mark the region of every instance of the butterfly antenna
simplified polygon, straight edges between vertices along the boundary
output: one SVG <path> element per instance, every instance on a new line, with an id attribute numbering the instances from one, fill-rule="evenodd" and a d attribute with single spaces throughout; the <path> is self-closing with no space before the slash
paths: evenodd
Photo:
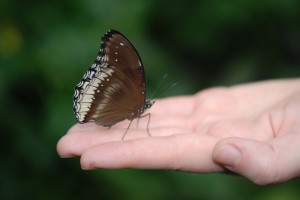
<path id="1" fill-rule="evenodd" d="M 178 84 L 177 83 L 177 82 L 170 83 L 164 90 L 157 94 L 158 91 L 161 87 L 163 83 L 166 79 L 168 75 L 165 73 L 164 75 L 155 89 L 151 98 L 152 100 L 154 96 L 157 97 L 159 97 L 163 94 L 168 90 Z"/>
<path id="2" fill-rule="evenodd" d="M 152 97 L 149 99 L 153 99 L 154 95 L 155 97 L 158 90 L 161 86 L 164 81 L 165 81 L 167 77 L 167 73 L 165 73 L 160 81 L 155 89 L 152 94 Z"/>

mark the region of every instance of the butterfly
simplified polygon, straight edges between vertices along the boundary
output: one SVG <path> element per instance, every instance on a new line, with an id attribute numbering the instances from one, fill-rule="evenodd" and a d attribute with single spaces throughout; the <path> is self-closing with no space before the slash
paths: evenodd
<path id="1" fill-rule="evenodd" d="M 121 33 L 115 30 L 110 30 L 102 37 L 100 50 L 95 61 L 89 69 L 85 73 L 80 82 L 76 85 L 73 100 L 73 108 L 76 118 L 79 123 L 83 123 L 93 121 L 100 125 L 107 127 L 110 127 L 117 123 L 126 119 L 131 121 L 123 136 L 123 139 L 133 119 L 137 118 L 141 118 L 143 113 L 153 105 L 154 101 L 145 99 L 146 93 L 146 81 L 144 68 L 140 57 L 136 49 L 126 37 Z"/>

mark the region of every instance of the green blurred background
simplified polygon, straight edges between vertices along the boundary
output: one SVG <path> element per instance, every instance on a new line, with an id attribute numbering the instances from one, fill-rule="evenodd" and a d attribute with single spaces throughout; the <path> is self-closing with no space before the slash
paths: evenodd
<path id="1" fill-rule="evenodd" d="M 229 85 L 265 79 L 296 77 L 300 75 L 300 0 L 247 0 L 235 1 L 213 0 L 198 1 L 192 0 L 163 1 L 159 0 L 148 1 L 144 0 L 105 0 L 101 1 L 91 0 L 54 0 L 50 1 L 40 0 L 1 0 L 0 5 L 0 127 L 1 134 L 0 145 L 1 160 L 0 171 L 0 199 L 138 199 L 242 199 L 287 200 L 300 199 L 299 180 L 293 180 L 283 184 L 263 187 L 255 185 L 241 177 L 222 174 L 193 174 L 169 171 L 125 170 L 109 170 L 81 171 L 78 159 L 60 159 L 56 152 L 56 143 L 75 122 L 72 107 L 73 88 L 80 80 L 85 71 L 95 59 L 99 46 L 101 36 L 110 28 L 118 30 L 125 34 L 137 48 L 144 62 L 148 84 L 148 94 L 152 94 L 165 73 L 169 76 L 165 83 L 177 81 L 177 86 L 168 90 L 163 96 L 191 94 L 204 88 L 220 85 Z"/>

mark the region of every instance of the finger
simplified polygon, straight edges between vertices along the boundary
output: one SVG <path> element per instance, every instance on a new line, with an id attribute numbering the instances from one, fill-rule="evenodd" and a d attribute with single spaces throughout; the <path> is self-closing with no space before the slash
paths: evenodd
<path id="1" fill-rule="evenodd" d="M 77 124 L 70 128 L 67 134 L 60 139 L 57 144 L 57 151 L 60 157 L 66 158 L 71 157 L 81 156 L 82 152 L 86 151 L 87 149 L 91 148 L 96 145 L 114 141 L 122 141 L 122 137 L 126 132 L 124 140 L 130 140 L 140 138 L 148 138 L 149 136 L 147 131 L 147 127 L 143 128 L 139 128 L 131 127 L 130 126 L 126 133 L 127 128 L 120 128 L 117 126 L 113 126 L 112 128 L 108 128 L 98 125 L 94 123 L 88 123 L 84 124 Z M 175 128 L 177 127 L 155 128 L 149 127 L 149 132 L 152 136 L 150 137 L 171 135 L 178 132 L 182 129 Z"/>
<path id="2" fill-rule="evenodd" d="M 115 141 L 121 141 L 122 137 L 126 130 L 126 128 L 119 128 L 115 127 L 111 128 L 103 127 L 92 122 L 90 123 L 80 124 L 76 124 L 71 128 L 69 130 L 66 135 L 63 136 L 58 142 L 57 147 L 57 151 L 60 156 L 65 158 L 69 157 L 73 157 L 80 156 L 85 150 L 97 145 L 108 142 Z M 135 135 L 135 138 L 144 137 L 148 136 L 146 130 L 140 131 L 129 131 L 135 133 L 128 137 L 124 138 L 126 139 L 131 138 Z M 139 132 L 139 134 L 136 133 Z"/>
<path id="3" fill-rule="evenodd" d="M 224 166 L 224 167 L 249 179 L 255 183 L 260 185 L 264 185 L 272 183 L 283 182 L 299 175 L 300 157 L 299 153 L 300 139 L 299 135 L 294 134 L 292 135 L 287 135 L 281 138 L 274 139 L 271 143 L 267 143 L 251 140 L 239 138 L 230 138 L 220 141 L 216 146 L 213 152 L 213 157 L 214 161 Z"/>
<path id="4" fill-rule="evenodd" d="M 213 147 L 216 142 L 214 138 L 206 136 L 202 137 L 192 134 L 179 134 L 181 135 L 176 135 L 164 137 L 157 137 L 145 138 L 127 141 L 106 143 L 101 145 L 98 145 L 84 152 L 81 157 L 81 165 L 83 169 L 88 169 L 105 168 L 112 169 L 129 168 L 152 169 L 169 169 L 196 172 L 212 172 L 221 170 L 221 168 L 212 161 L 211 155 Z"/>
<path id="5" fill-rule="evenodd" d="M 76 124 L 68 130 L 67 134 L 65 135 L 58 141 L 56 149 L 60 157 L 66 158 L 71 157 L 80 156 L 81 154 L 85 149 L 95 145 L 99 143 L 99 142 L 103 142 L 106 140 L 102 137 L 99 138 L 99 134 L 103 135 L 107 135 L 106 133 L 107 131 L 104 127 L 98 126 L 94 123 L 88 123 L 84 124 Z"/>

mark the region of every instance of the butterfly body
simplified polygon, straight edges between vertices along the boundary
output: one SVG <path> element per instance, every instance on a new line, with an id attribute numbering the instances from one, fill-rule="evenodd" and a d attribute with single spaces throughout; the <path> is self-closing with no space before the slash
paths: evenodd
<path id="1" fill-rule="evenodd" d="M 153 105 L 154 101 L 149 100 L 145 100 L 146 90 L 146 85 L 144 68 L 141 60 L 135 48 L 125 36 L 119 32 L 114 30 L 109 30 L 102 38 L 101 46 L 96 60 L 92 66 L 87 70 L 79 84 L 75 88 L 75 92 L 73 100 L 73 108 L 76 118 L 79 123 L 83 123 L 93 121 L 100 125 L 109 127 L 117 123 L 126 119 L 131 120 L 138 118 L 143 114 L 145 110 L 149 108 Z"/>

